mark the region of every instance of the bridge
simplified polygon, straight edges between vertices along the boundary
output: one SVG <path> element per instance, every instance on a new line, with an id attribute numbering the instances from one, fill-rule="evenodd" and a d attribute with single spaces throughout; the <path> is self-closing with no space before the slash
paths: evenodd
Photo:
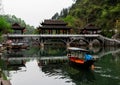
<path id="1" fill-rule="evenodd" d="M 50 43 L 50 40 L 57 40 L 58 39 L 68 46 L 71 46 L 69 45 L 75 41 L 77 41 L 79 44 L 81 40 L 82 41 L 86 43 L 87 45 L 91 44 L 94 40 L 98 40 L 101 46 L 110 46 L 108 45 L 112 46 L 116 46 L 120 45 L 120 41 L 119 41 L 115 39 L 111 39 L 103 36 L 99 34 L 81 34 L 83 35 L 79 34 L 41 34 L 37 35 L 33 34 L 10 34 L 6 35 L 3 35 L 4 38 L 10 38 L 8 37 L 15 38 L 20 38 L 18 37 L 27 38 L 31 38 L 35 40 L 38 40 L 39 43 L 43 48 L 45 43 L 46 45 L 49 41 Z"/>

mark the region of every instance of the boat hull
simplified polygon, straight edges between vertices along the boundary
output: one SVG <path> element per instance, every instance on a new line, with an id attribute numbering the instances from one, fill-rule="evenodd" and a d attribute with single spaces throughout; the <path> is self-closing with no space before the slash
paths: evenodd
<path id="1" fill-rule="evenodd" d="M 11 48 L 14 49 L 27 49 L 29 47 L 26 45 L 12 45 Z"/>
<path id="2" fill-rule="evenodd" d="M 96 61 L 93 60 L 89 60 L 85 61 L 81 59 L 76 58 L 78 59 L 69 58 L 69 63 L 77 67 L 83 68 L 86 69 L 90 68 L 94 63 Z M 76 62 L 76 60 L 79 61 L 81 62 Z"/>

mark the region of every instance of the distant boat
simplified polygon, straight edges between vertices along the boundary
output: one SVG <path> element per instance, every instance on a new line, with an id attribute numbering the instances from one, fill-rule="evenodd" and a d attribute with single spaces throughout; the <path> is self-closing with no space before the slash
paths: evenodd
<path id="1" fill-rule="evenodd" d="M 81 48 L 71 47 L 68 48 L 69 53 L 68 51 L 68 56 L 70 64 L 71 64 L 78 67 L 82 68 L 86 68 L 84 69 L 88 68 L 87 69 L 93 66 L 93 65 L 95 61 L 91 55 L 90 56 L 89 51 Z"/>
<path id="2" fill-rule="evenodd" d="M 24 43 L 12 43 L 11 45 L 12 49 L 25 49 L 29 46 Z"/>

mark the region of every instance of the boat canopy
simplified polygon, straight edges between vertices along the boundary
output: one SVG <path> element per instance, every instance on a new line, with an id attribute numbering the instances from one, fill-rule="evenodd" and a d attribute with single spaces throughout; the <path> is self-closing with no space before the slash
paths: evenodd
<path id="1" fill-rule="evenodd" d="M 90 52 L 88 50 L 81 48 L 73 47 L 69 47 L 68 50 L 73 51 L 77 51 L 86 52 Z"/>

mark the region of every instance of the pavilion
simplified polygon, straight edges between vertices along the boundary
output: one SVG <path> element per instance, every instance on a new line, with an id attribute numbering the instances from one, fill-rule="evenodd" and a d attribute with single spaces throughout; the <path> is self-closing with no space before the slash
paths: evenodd
<path id="1" fill-rule="evenodd" d="M 88 24 L 82 29 L 81 30 L 80 34 L 99 34 L 101 31 L 101 29 L 97 27 L 93 24 Z"/>
<path id="2" fill-rule="evenodd" d="M 12 27 L 13 33 L 11 34 L 23 34 L 25 30 L 25 27 L 20 26 L 18 23 L 14 23 L 13 25 L 12 23 Z M 7 38 L 9 42 L 9 40 L 13 43 L 18 43 L 22 41 L 23 41 L 24 38 L 22 37 L 10 37 L 8 36 Z"/>
<path id="3" fill-rule="evenodd" d="M 38 27 L 39 33 L 40 34 L 70 34 L 71 32 L 71 27 L 67 26 L 67 23 L 61 20 L 43 20 L 45 21 L 40 24 L 43 25 Z"/>
<path id="4" fill-rule="evenodd" d="M 26 28 L 21 26 L 17 23 L 13 23 L 15 24 L 12 24 L 12 28 L 14 32 L 12 33 L 15 34 L 23 34 L 25 29 Z"/>

